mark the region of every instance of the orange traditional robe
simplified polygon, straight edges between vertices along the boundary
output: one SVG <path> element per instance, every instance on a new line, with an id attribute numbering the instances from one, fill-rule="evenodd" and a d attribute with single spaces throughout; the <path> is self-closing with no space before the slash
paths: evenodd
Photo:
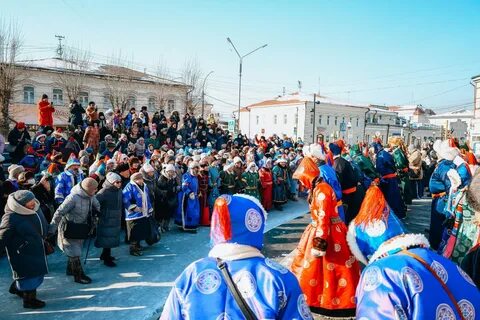
<path id="1" fill-rule="evenodd" d="M 298 279 L 303 292 L 306 296 L 307 303 L 314 312 L 330 317 L 349 317 L 355 315 L 355 293 L 360 275 L 359 265 L 349 248 L 346 240 L 347 228 L 338 215 L 337 202 L 333 189 L 326 182 L 320 182 L 313 191 L 310 207 L 312 222 L 306 228 L 298 245 L 291 269 Z M 319 238 L 327 242 L 326 254 L 317 258 L 312 252 L 314 238 Z"/>

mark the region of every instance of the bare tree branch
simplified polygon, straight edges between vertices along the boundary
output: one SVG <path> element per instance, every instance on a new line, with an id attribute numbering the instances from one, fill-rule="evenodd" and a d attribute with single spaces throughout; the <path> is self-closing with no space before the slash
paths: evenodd
<path id="1" fill-rule="evenodd" d="M 188 113 L 198 116 L 201 112 L 201 94 L 202 90 L 201 86 L 202 72 L 199 66 L 198 60 L 194 59 L 186 61 L 184 65 L 181 73 L 183 82 L 191 87 L 186 96 L 186 109 Z"/>
<path id="2" fill-rule="evenodd" d="M 0 20 L 0 110 L 0 130 L 5 134 L 9 132 L 10 114 L 10 105 L 13 99 L 15 87 L 19 80 L 21 69 L 16 63 L 22 47 L 22 38 L 20 30 L 16 22 L 12 22 L 8 23 Z"/>
<path id="3" fill-rule="evenodd" d="M 87 74 L 90 68 L 91 60 L 91 56 L 90 52 L 68 47 L 63 50 L 64 52 L 62 58 L 63 65 L 57 78 L 58 85 L 64 89 L 70 102 L 78 99 L 80 93 L 84 89 L 87 78 Z"/>

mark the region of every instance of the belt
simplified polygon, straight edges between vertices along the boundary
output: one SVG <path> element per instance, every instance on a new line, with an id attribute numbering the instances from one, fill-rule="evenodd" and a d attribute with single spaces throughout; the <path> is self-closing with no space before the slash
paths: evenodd
<path id="1" fill-rule="evenodd" d="M 333 224 L 337 224 L 342 222 L 341 218 L 339 217 L 332 217 L 331 219 L 330 217 L 330 222 Z"/>
<path id="2" fill-rule="evenodd" d="M 343 190 L 342 189 L 342 193 L 347 195 L 352 193 L 356 192 L 357 188 L 355 187 L 351 187 L 351 188 Z"/>
<path id="3" fill-rule="evenodd" d="M 258 188 L 256 187 L 247 187 L 244 189 L 251 190 L 255 190 Z"/>
<path id="4" fill-rule="evenodd" d="M 393 173 L 389 174 L 382 176 L 383 179 L 389 179 L 397 177 L 397 174 L 396 173 Z"/>
<path id="5" fill-rule="evenodd" d="M 446 192 L 439 192 L 441 193 L 436 193 L 432 194 L 432 197 L 433 199 L 440 198 L 446 195 Z"/>

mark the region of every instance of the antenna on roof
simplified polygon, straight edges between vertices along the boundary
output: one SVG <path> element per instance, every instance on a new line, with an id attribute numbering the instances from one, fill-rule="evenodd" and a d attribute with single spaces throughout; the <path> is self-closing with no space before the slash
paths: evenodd
<path id="1" fill-rule="evenodd" d="M 63 55 L 63 49 L 62 40 L 65 39 L 65 36 L 60 35 L 56 35 L 54 36 L 58 39 L 59 43 L 56 51 L 59 58 L 62 59 Z"/>
<path id="2" fill-rule="evenodd" d="M 299 79 L 298 81 L 298 91 L 301 92 L 302 90 L 302 83 Z"/>

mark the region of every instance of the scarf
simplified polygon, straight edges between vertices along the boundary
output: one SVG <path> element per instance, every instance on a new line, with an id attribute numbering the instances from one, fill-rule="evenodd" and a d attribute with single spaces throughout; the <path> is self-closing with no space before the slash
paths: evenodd
<path id="1" fill-rule="evenodd" d="M 146 217 L 147 217 L 149 213 L 148 206 L 147 196 L 145 190 L 145 184 L 144 182 L 143 190 L 134 182 L 132 180 L 132 184 L 136 187 L 137 191 L 141 194 L 142 198 L 142 215 Z"/>

